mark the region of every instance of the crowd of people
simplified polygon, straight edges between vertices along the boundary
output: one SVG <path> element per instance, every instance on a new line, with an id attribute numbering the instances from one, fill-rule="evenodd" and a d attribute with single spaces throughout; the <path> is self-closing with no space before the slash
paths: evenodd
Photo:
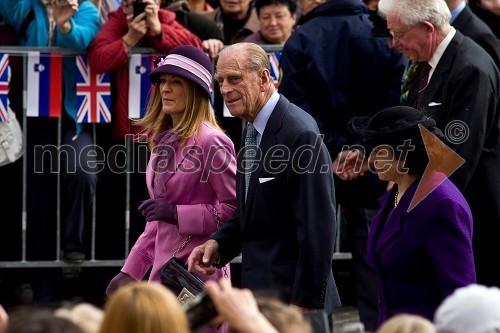
<path id="1" fill-rule="evenodd" d="M 500 267 L 496 253 L 496 240 L 500 235 L 500 82 L 499 1 L 419 0 L 386 0 L 362 2 L 355 0 L 221 0 L 217 2 L 148 0 L 126 0 L 102 18 L 103 0 L 4 0 L 0 2 L 0 18 L 9 34 L 2 45 L 18 44 L 27 47 L 59 47 L 86 54 L 95 73 L 111 73 L 111 125 L 104 127 L 108 146 L 130 139 L 129 134 L 141 134 L 150 151 L 146 175 L 134 174 L 145 190 L 137 200 L 137 220 L 144 226 L 122 267 L 106 288 L 107 301 L 103 311 L 89 306 L 55 311 L 20 311 L 9 316 L 0 310 L 0 333 L 86 332 L 91 333 L 136 332 L 191 332 L 189 316 L 178 300 L 195 296 L 184 290 L 178 295 L 161 285 L 163 265 L 174 257 L 194 276 L 207 284 L 205 290 L 219 315 L 207 322 L 202 332 L 317 332 L 304 315 L 319 310 L 330 320 L 325 327 L 332 327 L 332 313 L 342 305 L 331 265 L 339 214 L 346 220 L 353 261 L 356 296 L 360 319 L 367 332 L 398 332 L 487 333 L 500 331 Z M 32 153 L 40 145 L 60 145 L 77 153 L 60 154 L 61 261 L 77 266 L 85 261 L 84 230 L 98 185 L 97 156 L 79 152 L 95 144 L 90 125 L 77 121 L 75 56 L 63 57 L 62 118 L 28 118 L 26 132 L 28 260 L 54 260 L 51 205 L 52 159 Z M 137 121 L 129 119 L 129 68 L 132 49 L 145 46 L 160 53 L 148 78 L 151 86 L 145 116 Z M 33 277 L 36 304 L 55 302 L 56 268 L 43 268 Z M 260 45 L 282 46 L 278 88 L 272 78 L 269 56 Z M 232 287 L 230 262 L 241 253 L 241 289 Z M 10 87 L 11 107 L 22 114 L 21 92 L 14 82 Z M 21 68 L 12 66 L 12 77 L 22 75 Z M 222 118 L 222 103 L 233 118 Z"/>

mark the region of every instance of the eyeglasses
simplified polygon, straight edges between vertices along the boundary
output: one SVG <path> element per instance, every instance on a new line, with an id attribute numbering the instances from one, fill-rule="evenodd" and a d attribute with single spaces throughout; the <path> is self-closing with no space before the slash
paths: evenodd
<path id="1" fill-rule="evenodd" d="M 418 24 L 415 25 L 409 28 L 404 32 L 395 32 L 391 30 L 389 30 L 389 32 L 393 38 L 394 40 L 399 41 L 403 39 L 407 33 L 418 25 Z"/>

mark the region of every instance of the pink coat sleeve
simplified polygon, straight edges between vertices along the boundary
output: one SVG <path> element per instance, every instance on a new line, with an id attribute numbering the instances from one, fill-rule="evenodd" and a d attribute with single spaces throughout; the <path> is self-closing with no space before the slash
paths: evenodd
<path id="1" fill-rule="evenodd" d="M 217 223 L 214 214 L 214 207 L 216 211 L 221 223 L 223 223 L 231 218 L 237 205 L 236 196 L 236 164 L 234 148 L 233 144 L 229 138 L 221 133 L 213 132 L 207 137 L 202 146 L 203 150 L 203 158 L 206 171 L 206 178 L 201 181 L 208 181 L 216 195 L 218 203 L 214 205 L 206 204 L 182 205 L 177 205 L 179 234 L 192 234 L 196 235 L 211 234 L 217 230 Z"/>
<path id="2" fill-rule="evenodd" d="M 138 281 L 142 280 L 146 274 L 149 268 L 153 265 L 154 259 L 156 235 L 157 235 L 157 222 L 147 222 L 144 231 L 138 239 L 129 254 L 121 271 L 129 275 Z"/>

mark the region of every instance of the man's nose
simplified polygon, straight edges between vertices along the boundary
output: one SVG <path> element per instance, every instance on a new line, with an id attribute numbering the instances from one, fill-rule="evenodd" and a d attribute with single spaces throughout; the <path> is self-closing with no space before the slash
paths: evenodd
<path id="1" fill-rule="evenodd" d="M 229 90 L 229 86 L 223 82 L 221 82 L 220 84 L 219 82 L 220 91 L 222 95 L 223 95 L 227 94 Z"/>

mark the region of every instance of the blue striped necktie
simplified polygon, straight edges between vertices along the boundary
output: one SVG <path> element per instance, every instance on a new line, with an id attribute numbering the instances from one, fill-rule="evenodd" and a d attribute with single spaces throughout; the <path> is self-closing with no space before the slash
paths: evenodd
<path id="1" fill-rule="evenodd" d="M 253 162 L 256 155 L 256 147 L 257 149 L 256 138 L 257 132 L 252 123 L 248 123 L 247 130 L 244 143 L 245 145 L 245 152 L 244 156 L 245 166 L 245 202 L 246 202 L 251 175 L 252 167 Z"/>

